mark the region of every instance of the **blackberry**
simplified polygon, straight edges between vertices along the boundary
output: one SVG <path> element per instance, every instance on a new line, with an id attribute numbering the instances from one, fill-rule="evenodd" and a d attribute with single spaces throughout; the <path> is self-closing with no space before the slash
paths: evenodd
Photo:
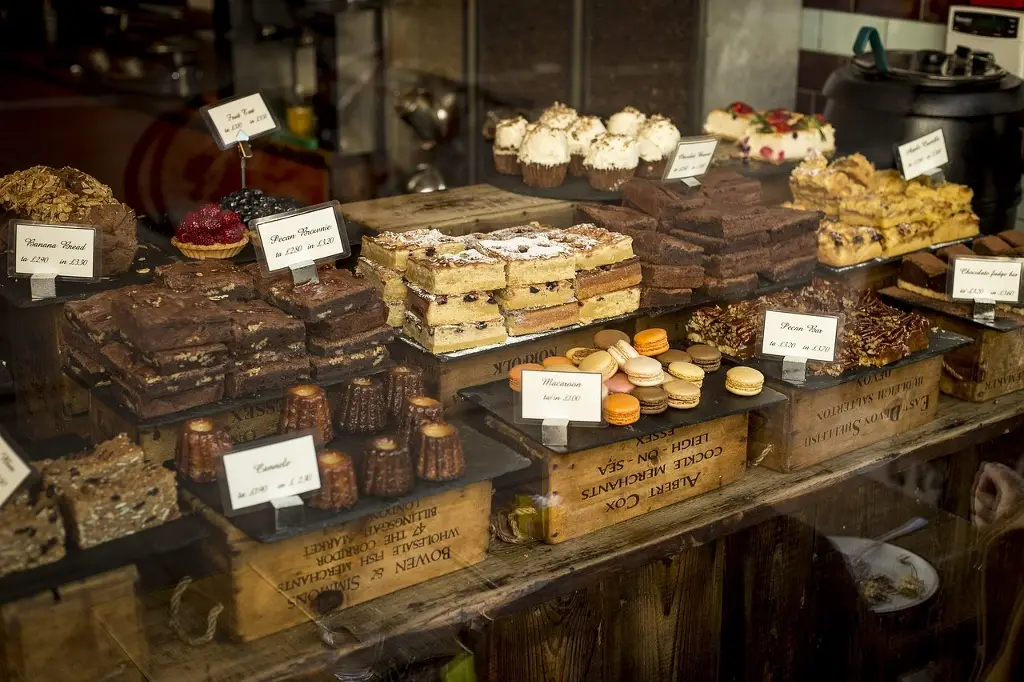
<path id="1" fill-rule="evenodd" d="M 254 219 L 289 211 L 304 207 L 303 203 L 291 197 L 277 197 L 268 195 L 256 188 L 245 188 L 236 191 L 223 198 L 220 203 L 222 209 L 237 212 L 243 222 L 247 224 Z"/>

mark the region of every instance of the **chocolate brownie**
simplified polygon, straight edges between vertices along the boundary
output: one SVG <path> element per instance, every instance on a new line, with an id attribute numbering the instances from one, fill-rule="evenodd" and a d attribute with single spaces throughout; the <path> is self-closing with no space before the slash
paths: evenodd
<path id="1" fill-rule="evenodd" d="M 701 178 L 701 192 L 713 202 L 735 206 L 755 206 L 761 204 L 761 185 L 758 180 L 746 177 L 736 172 L 723 170 L 724 171 L 712 171 Z"/>
<path id="2" fill-rule="evenodd" d="M 231 326 L 231 335 L 227 345 L 235 353 L 249 353 L 261 350 L 280 349 L 291 344 L 305 341 L 305 325 L 298 319 L 262 301 L 250 301 L 246 302 L 223 302 L 219 304 L 229 317 Z"/>
<path id="3" fill-rule="evenodd" d="M 945 295 L 947 287 L 947 274 L 948 268 L 947 263 L 931 253 L 921 252 L 907 255 L 902 260 L 899 280 L 908 284 Z"/>
<path id="4" fill-rule="evenodd" d="M 1009 256 L 1014 249 L 1009 244 L 998 237 L 993 235 L 977 238 L 972 244 L 972 249 L 976 255 L 991 256 Z"/>
<path id="5" fill-rule="evenodd" d="M 817 236 L 816 232 L 811 232 L 794 238 L 779 242 L 771 243 L 769 250 L 770 256 L 773 261 L 786 260 L 797 257 L 817 254 Z"/>
<path id="6" fill-rule="evenodd" d="M 732 239 L 759 232 L 765 232 L 768 226 L 765 220 L 767 210 L 759 207 L 724 209 L 711 212 L 697 211 L 677 216 L 676 227 L 680 229 L 699 232 L 709 236 L 725 239 Z"/>
<path id="7" fill-rule="evenodd" d="M 273 363 L 263 364 L 247 369 L 234 369 L 229 372 L 225 384 L 225 394 L 229 399 L 258 394 L 269 391 L 280 391 L 292 385 L 305 382 L 310 379 L 310 363 L 307 355 Z"/>
<path id="8" fill-rule="evenodd" d="M 119 294 L 121 290 L 113 290 L 94 295 L 84 300 L 67 302 L 64 306 L 64 317 L 96 343 L 102 345 L 117 339 L 119 328 L 113 316 L 112 302 Z"/>
<path id="9" fill-rule="evenodd" d="M 633 252 L 644 261 L 667 265 L 687 265 L 700 264 L 704 250 L 695 244 L 689 243 L 662 232 L 657 232 L 634 230 L 621 230 L 633 239 Z"/>
<path id="10" fill-rule="evenodd" d="M 967 245 L 959 243 L 947 246 L 940 249 L 935 252 L 936 256 L 945 262 L 950 262 L 953 257 L 960 256 L 971 257 L 977 255 Z"/>
<path id="11" fill-rule="evenodd" d="M 317 336 L 310 336 L 307 342 L 307 347 L 311 355 L 330 356 L 354 352 L 369 346 L 375 346 L 389 343 L 394 340 L 395 329 L 385 324 L 378 328 L 357 334 L 350 335 L 346 338 L 340 339 L 329 339 Z"/>
<path id="12" fill-rule="evenodd" d="M 996 235 L 1015 249 L 1019 249 L 1024 248 L 1024 230 L 1006 230 Z"/>
<path id="13" fill-rule="evenodd" d="M 372 346 L 368 348 L 350 353 L 330 357 L 310 356 L 314 379 L 319 383 L 333 383 L 346 378 L 363 374 L 369 370 L 383 365 L 388 358 L 388 354 L 385 346 Z"/>
<path id="14" fill-rule="evenodd" d="M 666 288 L 686 288 L 693 289 L 701 286 L 704 279 L 704 272 L 702 267 L 693 265 L 685 266 L 673 266 L 645 263 L 641 263 L 643 282 L 649 284 L 656 284 Z"/>
<path id="15" fill-rule="evenodd" d="M 641 287 L 640 309 L 658 308 L 688 304 L 692 297 L 692 289 L 678 289 L 647 287 Z"/>
<path id="16" fill-rule="evenodd" d="M 727 254 L 714 254 L 705 256 L 703 262 L 704 271 L 709 275 L 718 278 L 726 278 L 753 273 L 768 268 L 770 261 L 768 248 L 759 248 L 750 250 Z"/>
<path id="17" fill-rule="evenodd" d="M 115 297 L 112 303 L 114 316 L 121 328 L 121 334 L 130 340 L 133 346 L 143 351 L 157 351 L 228 342 L 231 334 L 231 326 L 229 316 L 214 303 L 200 294 L 173 292 L 158 285 L 133 289 L 120 289 L 121 296 Z"/>
<path id="18" fill-rule="evenodd" d="M 726 239 L 708 236 L 697 232 L 688 231 L 676 228 L 666 231 L 669 235 L 700 247 L 704 250 L 705 254 L 719 254 L 739 252 L 762 246 L 768 244 L 768 236 L 766 232 L 755 232 L 738 238 Z"/>
<path id="19" fill-rule="evenodd" d="M 320 274 L 318 283 L 307 283 L 297 286 L 291 281 L 287 280 L 274 283 L 268 288 L 267 295 L 269 301 L 286 312 L 306 322 L 317 322 L 358 309 L 367 307 L 375 300 L 379 300 L 379 295 L 369 281 L 356 277 L 348 270 L 330 270 Z"/>
<path id="20" fill-rule="evenodd" d="M 771 262 L 768 267 L 759 271 L 760 275 L 773 282 L 784 282 L 809 278 L 814 272 L 817 265 L 817 255 L 804 256 L 782 261 Z"/>
<path id="21" fill-rule="evenodd" d="M 95 342 L 75 325 L 65 318 L 58 323 L 58 328 L 62 355 L 66 356 L 69 352 L 73 351 L 98 363 L 102 363 L 102 357 L 100 353 L 101 345 Z"/>
<path id="22" fill-rule="evenodd" d="M 384 302 L 380 300 L 374 300 L 369 306 L 319 322 L 308 324 L 308 333 L 327 339 L 337 339 L 371 330 L 387 323 L 388 310 Z"/>
<path id="23" fill-rule="evenodd" d="M 157 397 L 190 391 L 223 381 L 228 364 L 223 361 L 219 364 L 200 369 L 195 369 L 161 376 L 150 366 L 134 358 L 126 345 L 114 342 L 103 347 L 102 352 L 104 363 L 113 375 L 123 384 L 131 388 L 138 394 L 153 397 Z"/>
<path id="24" fill-rule="evenodd" d="M 753 292 L 757 287 L 759 282 L 757 274 L 751 274 L 728 278 L 705 277 L 705 281 L 702 290 L 709 296 L 715 298 L 744 295 Z"/>
<path id="25" fill-rule="evenodd" d="M 766 226 L 770 242 L 783 242 L 810 233 L 814 233 L 821 224 L 821 214 L 814 211 L 805 211 L 783 208 L 773 208 L 767 210 L 763 219 Z"/>
<path id="26" fill-rule="evenodd" d="M 130 343 L 126 343 L 133 355 L 152 368 L 158 374 L 165 375 L 218 366 L 229 360 L 229 351 L 227 345 L 220 343 L 203 345 L 171 350 L 146 352 L 133 348 Z"/>
<path id="27" fill-rule="evenodd" d="M 147 396 L 139 393 L 132 387 L 122 382 L 116 377 L 112 377 L 112 388 L 115 398 L 120 400 L 122 404 L 138 416 L 144 419 L 148 419 L 175 413 L 194 408 L 203 405 L 220 401 L 224 396 L 225 385 L 223 381 L 217 382 L 202 388 L 158 397 Z"/>
<path id="28" fill-rule="evenodd" d="M 282 347 L 268 350 L 264 350 L 236 355 L 232 363 L 233 368 L 248 369 L 261 364 L 275 363 L 307 355 L 306 341 L 304 340 Z"/>
<path id="29" fill-rule="evenodd" d="M 80 353 L 76 350 L 68 348 L 63 361 L 65 368 L 70 374 L 89 387 L 109 385 L 110 381 L 110 376 L 105 366 L 95 358 Z"/>
<path id="30" fill-rule="evenodd" d="M 668 189 L 663 185 L 641 178 L 633 178 L 624 184 L 621 189 L 621 194 L 625 206 L 637 209 L 658 219 L 671 218 L 682 211 L 687 211 L 700 207 L 707 203 L 705 198 L 697 194 L 687 197 L 681 195 Z"/>
<path id="31" fill-rule="evenodd" d="M 201 260 L 203 261 L 178 262 L 156 268 L 156 281 L 174 291 L 183 292 L 195 292 L 215 300 L 233 300 L 237 301 L 250 300 L 257 297 L 254 274 L 229 262 L 214 260 Z"/>
<path id="32" fill-rule="evenodd" d="M 655 230 L 658 225 L 658 219 L 636 210 L 627 207 L 601 204 L 581 203 L 576 206 L 576 221 L 580 223 L 592 223 L 600 227 L 614 231 L 622 232 L 626 229 L 639 230 Z"/>

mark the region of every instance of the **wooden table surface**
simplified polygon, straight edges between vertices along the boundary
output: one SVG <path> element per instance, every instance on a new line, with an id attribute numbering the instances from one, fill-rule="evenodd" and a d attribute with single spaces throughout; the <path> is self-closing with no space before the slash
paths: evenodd
<path id="1" fill-rule="evenodd" d="M 348 656 L 368 653 L 384 637 L 390 642 L 454 635 L 460 627 L 481 619 L 493 619 L 571 592 L 594 580 L 636 568 L 783 514 L 795 513 L 845 481 L 886 470 L 898 471 L 996 437 L 1024 422 L 1024 391 L 985 403 L 968 403 L 942 396 L 936 419 L 931 423 L 803 470 L 786 475 L 755 467 L 737 484 L 558 545 L 512 545 L 492 540 L 490 554 L 482 563 L 434 580 L 345 610 L 343 624 L 352 634 L 351 643 L 335 650 L 322 644 L 315 624 L 309 623 L 254 642 L 239 644 L 220 639 L 196 649 L 180 643 L 167 626 L 166 600 L 153 597 L 145 613 L 150 659 L 136 662 L 151 679 L 181 682 L 296 679 L 326 670 Z M 118 639 L 117 623 L 106 623 L 110 635 Z"/>

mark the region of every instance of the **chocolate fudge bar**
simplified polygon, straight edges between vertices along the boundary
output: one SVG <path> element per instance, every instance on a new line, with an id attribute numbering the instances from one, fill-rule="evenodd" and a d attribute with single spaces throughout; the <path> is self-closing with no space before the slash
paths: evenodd
<path id="1" fill-rule="evenodd" d="M 74 349 L 67 348 L 65 352 L 64 363 L 65 369 L 82 383 L 89 387 L 110 385 L 110 376 L 105 366 L 94 358 L 80 354 Z"/>
<path id="2" fill-rule="evenodd" d="M 310 363 L 307 355 L 270 364 L 261 364 L 248 368 L 236 368 L 228 373 L 225 383 L 225 393 L 229 399 L 258 394 L 263 392 L 283 390 L 291 385 L 310 380 Z"/>
<path id="3" fill-rule="evenodd" d="M 749 250 L 768 244 L 768 236 L 766 232 L 756 232 L 736 238 L 726 239 L 710 236 L 696 232 L 674 228 L 667 231 L 669 235 L 691 244 L 701 247 L 706 254 L 723 254 Z"/>
<path id="4" fill-rule="evenodd" d="M 202 388 L 158 397 L 147 396 L 140 393 L 131 386 L 124 383 L 116 377 L 112 377 L 111 387 L 115 398 L 121 401 L 125 407 L 141 418 L 149 419 L 179 412 L 223 400 L 225 384 L 222 380 Z"/>
<path id="5" fill-rule="evenodd" d="M 931 253 L 919 252 L 905 256 L 902 260 L 898 283 L 898 287 L 934 298 L 937 294 L 939 298 L 945 298 L 947 289 L 947 278 L 948 268 L 947 263 Z"/>
<path id="6" fill-rule="evenodd" d="M 120 326 L 122 336 L 129 339 L 134 347 L 142 351 L 158 351 L 227 342 L 231 334 L 231 325 L 228 315 L 214 303 L 200 294 L 173 292 L 163 287 L 149 286 L 131 290 L 119 290 L 122 295 L 114 298 L 112 305 L 115 318 Z"/>
<path id="7" fill-rule="evenodd" d="M 119 332 L 119 327 L 113 316 L 112 302 L 119 294 L 121 290 L 113 290 L 97 294 L 81 301 L 70 301 L 64 305 L 64 316 L 74 327 L 84 333 L 95 343 L 101 345 L 116 340 Z"/>
<path id="8" fill-rule="evenodd" d="M 645 309 L 665 307 L 688 304 L 692 297 L 692 289 L 676 289 L 649 287 L 643 286 L 641 290 L 640 308 Z"/>
<path id="9" fill-rule="evenodd" d="M 313 335 L 306 341 L 310 355 L 329 356 L 351 353 L 369 346 L 376 346 L 389 343 L 394 340 L 395 329 L 385 324 L 379 328 L 351 335 L 346 338 L 334 339 L 328 339 Z"/>
<path id="10" fill-rule="evenodd" d="M 383 301 L 375 300 L 367 307 L 337 316 L 323 321 L 309 324 L 308 329 L 309 334 L 318 336 L 323 338 L 334 339 L 365 332 L 387 323 L 387 308 Z"/>
<path id="11" fill-rule="evenodd" d="M 706 273 L 711 276 L 718 278 L 725 278 L 754 273 L 768 268 L 770 260 L 768 248 L 760 248 L 728 254 L 714 254 L 705 256 L 703 260 L 703 266 Z"/>
<path id="12" fill-rule="evenodd" d="M 771 259 L 776 261 L 787 260 L 798 257 L 816 254 L 818 241 L 816 232 L 811 232 L 794 238 L 779 242 L 772 243 L 769 249 Z"/>
<path id="13" fill-rule="evenodd" d="M 935 253 L 936 256 L 948 264 L 954 256 L 962 256 L 971 257 L 977 255 L 966 244 L 954 244 L 938 249 Z"/>
<path id="14" fill-rule="evenodd" d="M 784 208 L 774 208 L 767 210 L 763 220 L 767 228 L 769 241 L 773 243 L 786 241 L 807 234 L 815 232 L 821 223 L 821 214 L 811 211 L 802 211 Z"/>
<path id="15" fill-rule="evenodd" d="M 765 219 L 767 214 L 767 210 L 759 207 L 709 211 L 695 211 L 678 216 L 675 224 L 677 229 L 699 232 L 708 236 L 726 239 L 732 239 L 759 232 L 765 232 L 768 226 Z"/>
<path id="16" fill-rule="evenodd" d="M 318 283 L 306 283 L 296 287 L 292 281 L 286 280 L 277 282 L 268 287 L 267 296 L 269 301 L 286 312 L 306 322 L 319 322 L 329 318 L 369 306 L 375 300 L 379 300 L 379 295 L 368 280 L 355 277 L 350 271 L 334 269 L 320 274 Z"/>
<path id="17" fill-rule="evenodd" d="M 172 374 L 162 375 L 150 366 L 134 358 L 126 345 L 114 342 L 103 347 L 102 352 L 106 366 L 120 382 L 133 388 L 137 393 L 151 397 L 158 397 L 195 390 L 224 380 L 227 363 L 223 361 L 219 364 L 210 367 L 185 371 Z"/>
<path id="18" fill-rule="evenodd" d="M 227 345 L 235 353 L 248 353 L 264 350 L 278 349 L 305 340 L 305 326 L 302 321 L 262 301 L 241 302 L 226 302 L 219 304 L 229 317 L 231 326 L 231 335 Z"/>
<path id="19" fill-rule="evenodd" d="M 989 256 L 1010 256 L 1013 250 L 1012 246 L 998 237 L 993 235 L 977 238 L 972 244 L 972 249 L 976 255 Z"/>
<path id="20" fill-rule="evenodd" d="M 65 556 L 65 531 L 60 515 L 55 491 L 47 490 L 40 480 L 27 484 L 23 489 L 13 494 L 0 508 L 0 577 L 58 561 Z"/>
<path id="21" fill-rule="evenodd" d="M 640 263 L 644 282 L 658 285 L 667 288 L 687 288 L 692 289 L 700 287 L 704 280 L 704 272 L 702 267 L 693 265 L 687 266 L 671 266 L 646 263 Z"/>
<path id="22" fill-rule="evenodd" d="M 635 257 L 615 264 L 577 272 L 575 284 L 576 297 L 582 299 L 601 295 L 640 284 L 643 278 L 640 260 Z"/>
<path id="23" fill-rule="evenodd" d="M 670 234 L 659 232 L 632 230 L 626 230 L 622 232 L 633 238 L 633 250 L 643 261 L 667 265 L 692 265 L 701 263 L 704 251 L 701 247 L 674 237 Z"/>
<path id="24" fill-rule="evenodd" d="M 179 262 L 157 267 L 155 281 L 174 291 L 181 292 L 194 292 L 215 300 L 227 300 L 242 301 L 257 298 L 255 282 L 253 274 L 229 262 L 214 260 Z"/>
<path id="25" fill-rule="evenodd" d="M 658 219 L 636 210 L 626 207 L 592 203 L 581 203 L 576 206 L 576 220 L 580 223 L 591 223 L 610 230 L 622 232 L 626 229 L 637 230 L 656 230 L 658 226 Z"/>
<path id="26" fill-rule="evenodd" d="M 283 347 L 236 355 L 230 366 L 237 368 L 250 368 L 260 364 L 274 363 L 297 358 L 307 354 L 306 341 L 299 341 Z"/>
<path id="27" fill-rule="evenodd" d="M 639 178 L 633 178 L 624 184 L 621 189 L 621 195 L 626 205 L 637 209 L 660 220 L 674 218 L 678 213 L 701 207 L 707 203 L 706 198 L 696 193 L 687 197 L 672 191 L 661 185 L 652 181 Z"/>
<path id="28" fill-rule="evenodd" d="M 807 278 L 812 275 L 817 265 L 817 255 L 804 256 L 782 261 L 772 261 L 767 268 L 759 270 L 760 275 L 773 282 L 783 282 Z"/>
<path id="29" fill-rule="evenodd" d="M 101 345 L 92 340 L 86 333 L 67 319 L 63 318 L 58 323 L 58 330 L 62 355 L 66 357 L 70 351 L 74 351 L 81 356 L 90 358 L 93 362 L 102 363 L 102 357 L 100 353 Z"/>
<path id="30" fill-rule="evenodd" d="M 313 378 L 319 383 L 333 383 L 349 377 L 359 375 L 384 364 L 389 357 L 384 346 L 373 346 L 368 348 L 350 353 L 330 357 L 310 356 L 313 374 Z"/>
<path id="31" fill-rule="evenodd" d="M 728 278 L 705 277 L 704 284 L 702 290 L 709 296 L 715 298 L 743 295 L 752 292 L 757 288 L 759 280 L 757 274 L 751 274 Z"/>
<path id="32" fill-rule="evenodd" d="M 1015 249 L 1020 249 L 1024 248 L 1024 230 L 1008 230 L 1000 233 L 997 236 L 1005 242 Z"/>
<path id="33" fill-rule="evenodd" d="M 761 183 L 756 179 L 747 177 L 735 171 L 725 169 L 713 168 L 701 178 L 701 193 L 714 202 L 721 203 L 747 205 L 756 205 L 761 203 Z"/>
<path id="34" fill-rule="evenodd" d="M 221 343 L 204 345 L 172 350 L 147 352 L 132 348 L 130 343 L 126 343 L 133 355 L 139 360 L 151 367 L 157 374 L 166 375 L 216 367 L 225 364 L 229 359 L 229 350 L 227 345 Z"/>

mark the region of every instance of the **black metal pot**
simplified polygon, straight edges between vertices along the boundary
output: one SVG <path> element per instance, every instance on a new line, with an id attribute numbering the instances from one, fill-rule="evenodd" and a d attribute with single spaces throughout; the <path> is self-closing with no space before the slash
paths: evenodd
<path id="1" fill-rule="evenodd" d="M 879 168 L 896 168 L 894 146 L 942 128 L 951 162 L 944 172 L 948 180 L 970 186 L 975 192 L 974 208 L 981 220 L 982 232 L 991 233 L 1013 228 L 1021 195 L 1022 147 L 1020 120 L 1024 105 L 1024 83 L 995 64 L 990 55 L 959 48 L 953 55 L 935 51 L 884 50 L 874 29 L 861 30 L 851 63 L 832 73 L 823 89 L 828 101 L 823 115 L 837 129 L 837 154 L 862 153 Z M 863 53 L 864 43 L 870 40 L 873 52 Z"/>

